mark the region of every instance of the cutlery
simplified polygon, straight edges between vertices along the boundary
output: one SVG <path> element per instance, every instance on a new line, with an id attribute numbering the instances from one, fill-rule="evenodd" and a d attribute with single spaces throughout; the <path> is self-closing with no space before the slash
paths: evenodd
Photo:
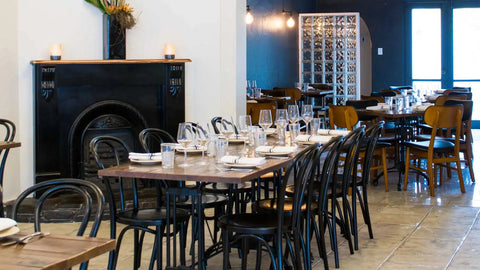
<path id="1" fill-rule="evenodd" d="M 226 167 L 221 167 L 215 166 L 219 171 L 224 172 L 230 171 L 247 172 L 251 172 L 254 170 L 252 169 L 247 169 Z"/>
<path id="2" fill-rule="evenodd" d="M 2 246 L 7 246 L 15 244 L 26 244 L 33 238 L 37 237 L 41 238 L 50 234 L 51 233 L 45 232 L 35 232 L 21 237 L 17 236 L 8 236 L 7 238 L 13 240 L 2 244 Z"/>

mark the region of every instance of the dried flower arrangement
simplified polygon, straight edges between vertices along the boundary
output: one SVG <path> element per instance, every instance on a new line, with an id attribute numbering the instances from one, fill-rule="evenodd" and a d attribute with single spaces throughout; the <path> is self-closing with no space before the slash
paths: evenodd
<path id="1" fill-rule="evenodd" d="M 84 0 L 87 2 L 95 6 L 101 10 L 105 14 L 115 16 L 115 18 L 123 29 L 129 29 L 133 27 L 136 23 L 135 19 L 133 15 L 133 8 L 129 6 L 129 4 L 124 2 L 126 0 Z"/>

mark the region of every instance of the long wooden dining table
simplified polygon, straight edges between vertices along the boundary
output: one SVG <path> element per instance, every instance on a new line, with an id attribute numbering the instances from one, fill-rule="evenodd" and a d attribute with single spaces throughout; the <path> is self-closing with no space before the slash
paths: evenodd
<path id="1" fill-rule="evenodd" d="M 69 236 L 51 234 L 39 239 L 35 239 L 25 244 L 20 244 L 5 246 L 0 245 L 0 269 L 39 269 L 60 270 L 67 269 L 114 249 L 115 247 L 115 240 L 111 239 Z"/>

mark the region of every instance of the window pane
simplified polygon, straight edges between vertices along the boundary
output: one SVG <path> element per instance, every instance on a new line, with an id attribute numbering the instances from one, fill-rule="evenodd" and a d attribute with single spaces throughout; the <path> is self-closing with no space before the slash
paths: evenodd
<path id="1" fill-rule="evenodd" d="M 480 112 L 478 109 L 478 104 L 480 104 L 480 82 L 476 81 L 477 82 L 472 81 L 470 82 L 466 81 L 462 81 L 460 82 L 454 82 L 454 86 L 461 87 L 471 87 L 472 96 L 473 104 L 474 104 L 472 116 L 472 120 L 480 120 Z"/>
<path id="2" fill-rule="evenodd" d="M 441 79 L 441 9 L 412 9 L 412 79 Z"/>
<path id="3" fill-rule="evenodd" d="M 454 27 L 454 79 L 461 80 L 480 79 L 480 70 L 477 65 L 480 63 L 480 52 L 479 48 L 480 40 L 480 8 L 465 8 L 461 9 L 454 9 L 453 13 Z"/>

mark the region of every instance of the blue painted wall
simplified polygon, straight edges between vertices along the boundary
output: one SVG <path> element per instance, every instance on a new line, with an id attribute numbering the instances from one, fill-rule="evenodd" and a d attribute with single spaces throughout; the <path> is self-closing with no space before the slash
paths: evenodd
<path id="1" fill-rule="evenodd" d="M 292 28 L 287 28 L 285 22 L 288 17 L 282 15 L 282 0 L 248 0 L 247 3 L 250 7 L 254 18 L 254 22 L 247 26 L 247 80 L 257 80 L 257 87 L 264 89 L 271 89 L 274 87 L 294 87 L 294 83 L 298 81 L 298 13 L 315 12 L 315 1 L 309 0 L 285 0 L 285 10 L 293 11 L 293 16 L 297 24 Z"/>
<path id="2" fill-rule="evenodd" d="M 258 87 L 268 89 L 276 86 L 283 87 L 293 87 L 298 78 L 298 13 L 351 12 L 359 12 L 369 28 L 371 34 L 373 47 L 372 52 L 372 84 L 373 91 L 386 88 L 390 85 L 401 85 L 406 84 L 405 71 L 406 60 L 404 46 L 405 40 L 404 17 L 404 0 L 317 0 L 285 1 L 285 9 L 294 11 L 297 25 L 291 29 L 284 26 L 280 28 L 272 28 L 272 20 L 276 17 L 281 17 L 282 1 L 278 0 L 248 0 L 247 4 L 251 7 L 255 20 L 252 24 L 247 26 L 247 80 L 256 79 Z M 379 47 L 383 48 L 384 56 L 378 56 L 376 51 Z"/>

